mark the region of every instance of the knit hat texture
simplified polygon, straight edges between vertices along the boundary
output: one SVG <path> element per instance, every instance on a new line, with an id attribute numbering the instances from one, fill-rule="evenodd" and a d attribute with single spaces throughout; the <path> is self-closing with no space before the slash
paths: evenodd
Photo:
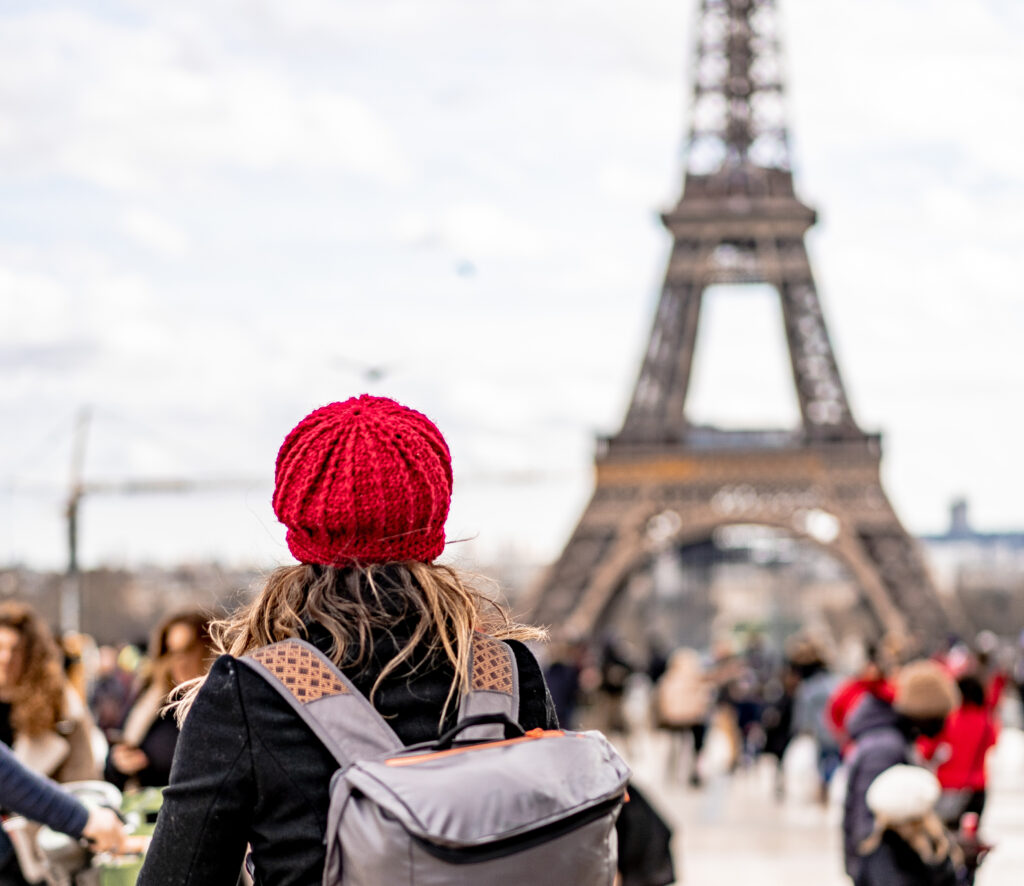
<path id="1" fill-rule="evenodd" d="M 453 481 L 449 449 L 441 433 L 427 417 L 388 398 L 364 395 L 318 408 L 303 419 L 286 437 L 277 456 L 273 505 L 276 516 L 286 526 L 289 551 L 301 562 L 337 566 L 409 560 L 431 562 L 445 549 L 444 525 L 449 510 Z"/>
<path id="2" fill-rule="evenodd" d="M 946 669 L 936 662 L 928 660 L 918 660 L 909 663 L 900 669 L 897 675 L 893 707 L 901 713 L 909 717 L 922 720 L 943 718 L 949 715 L 960 703 L 959 692 L 953 679 Z"/>

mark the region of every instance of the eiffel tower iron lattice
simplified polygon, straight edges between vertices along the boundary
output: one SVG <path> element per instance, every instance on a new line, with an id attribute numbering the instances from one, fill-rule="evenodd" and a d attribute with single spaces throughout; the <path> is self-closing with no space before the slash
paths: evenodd
<path id="1" fill-rule="evenodd" d="M 679 545 L 708 539 L 718 526 L 755 523 L 781 529 L 825 548 L 848 568 L 879 631 L 917 635 L 927 646 L 941 641 L 951 625 L 914 541 L 902 527 L 880 484 L 881 436 L 863 432 L 853 418 L 823 316 L 803 236 L 817 216 L 795 196 L 783 105 L 775 0 L 701 0 L 691 118 L 682 198 L 661 218 L 674 240 L 649 342 L 622 429 L 598 444 L 595 491 L 563 552 L 534 588 L 529 602 L 535 620 L 586 634 L 600 630 L 631 574 L 645 566 L 666 540 Z M 685 410 L 701 305 L 707 286 L 721 284 L 768 283 L 778 291 L 800 417 L 795 431 L 724 431 L 689 423 Z"/>

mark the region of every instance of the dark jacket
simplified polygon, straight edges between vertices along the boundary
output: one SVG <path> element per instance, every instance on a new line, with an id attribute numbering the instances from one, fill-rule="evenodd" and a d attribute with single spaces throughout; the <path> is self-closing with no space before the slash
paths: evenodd
<path id="1" fill-rule="evenodd" d="M 217 659 L 183 727 L 153 840 L 137 886 L 232 886 L 239 871 L 249 842 L 260 886 L 320 886 L 325 858 L 324 839 L 329 801 L 329 782 L 338 765 L 292 708 L 266 681 L 228 655 Z M 374 705 L 406 745 L 435 739 L 453 723 L 456 711 L 450 711 L 442 728 L 438 723 L 454 674 L 449 663 L 434 661 L 411 675 L 403 668 L 385 678 L 374 696 Z M 557 720 L 537 662 L 523 644 L 509 641 L 518 665 L 520 681 L 520 724 L 525 728 L 557 728 Z M 361 670 L 345 667 L 345 673 L 366 696 L 385 663 L 394 657 L 403 632 L 396 630 L 398 636 L 375 634 L 372 661 Z M 320 625 L 312 625 L 308 638 L 326 653 L 331 637 Z M 423 665 L 425 655 L 418 653 L 415 660 Z"/>
<path id="2" fill-rule="evenodd" d="M 857 876 L 863 858 L 858 851 L 859 844 L 871 834 L 874 826 L 874 818 L 866 802 L 866 792 L 873 780 L 885 769 L 908 761 L 909 741 L 899 716 L 890 704 L 868 693 L 858 704 L 847 722 L 847 730 L 855 747 L 848 759 L 848 785 L 844 806 L 843 829 L 846 872 L 858 883 Z"/>
<path id="3" fill-rule="evenodd" d="M 108 754 L 104 770 L 104 779 L 114 785 L 120 790 L 124 790 L 128 782 L 135 782 L 141 787 L 163 787 L 169 783 L 170 773 L 179 731 L 173 714 L 167 713 L 160 714 L 148 730 L 138 748 L 146 754 L 148 765 L 130 777 L 114 767 L 112 755 Z"/>
<path id="4" fill-rule="evenodd" d="M 854 886 L 957 886 L 958 881 L 956 870 L 948 856 L 944 861 L 928 864 L 897 834 L 891 831 L 886 831 L 877 850 L 862 858 Z"/>

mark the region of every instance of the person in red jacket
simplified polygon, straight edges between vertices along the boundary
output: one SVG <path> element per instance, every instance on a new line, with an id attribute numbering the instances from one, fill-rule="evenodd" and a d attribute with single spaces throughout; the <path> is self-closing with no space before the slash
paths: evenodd
<path id="1" fill-rule="evenodd" d="M 985 758 L 988 751 L 997 742 L 998 730 L 992 707 L 988 706 L 985 687 L 976 676 L 966 675 L 957 680 L 962 696 L 962 705 L 948 717 L 941 733 L 934 738 L 921 737 L 918 741 L 918 749 L 925 758 L 939 763 L 936 774 L 943 791 L 936 812 L 953 831 L 958 830 L 961 817 L 968 812 L 982 813 L 985 804 L 986 790 Z"/>
<path id="2" fill-rule="evenodd" d="M 892 703 L 894 696 L 894 688 L 887 678 L 879 663 L 876 650 L 871 646 L 867 652 L 867 661 L 860 672 L 839 684 L 831 696 L 825 710 L 825 720 L 836 736 L 844 756 L 851 744 L 846 728 L 846 723 L 850 715 L 865 695 L 871 695 L 887 703 Z"/>

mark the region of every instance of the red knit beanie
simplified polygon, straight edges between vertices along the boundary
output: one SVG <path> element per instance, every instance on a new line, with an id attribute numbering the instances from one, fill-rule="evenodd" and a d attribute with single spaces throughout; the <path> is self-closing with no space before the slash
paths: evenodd
<path id="1" fill-rule="evenodd" d="M 431 562 L 444 550 L 444 525 L 449 509 L 452 487 L 452 474 L 449 450 L 440 432 L 427 417 L 388 398 L 365 395 L 319 408 L 304 418 L 287 436 L 277 456 L 273 502 L 274 513 L 287 528 L 287 547 L 300 562 L 339 566 L 409 560 Z"/>

